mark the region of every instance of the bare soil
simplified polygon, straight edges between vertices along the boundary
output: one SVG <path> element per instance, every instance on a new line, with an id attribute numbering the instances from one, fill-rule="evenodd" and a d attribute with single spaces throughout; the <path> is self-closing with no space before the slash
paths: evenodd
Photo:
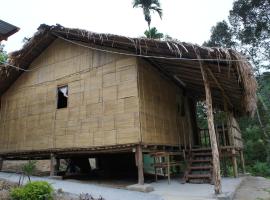
<path id="1" fill-rule="evenodd" d="M 268 179 L 261 177 L 255 177 L 251 176 L 244 180 L 243 182 L 238 190 L 237 191 L 234 200 L 270 200 L 270 179 Z"/>

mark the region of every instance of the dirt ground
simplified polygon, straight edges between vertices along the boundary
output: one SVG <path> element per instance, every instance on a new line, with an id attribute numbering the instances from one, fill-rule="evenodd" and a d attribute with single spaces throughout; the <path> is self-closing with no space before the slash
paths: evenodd
<path id="1" fill-rule="evenodd" d="M 255 177 L 251 176 L 244 180 L 243 182 L 238 190 L 237 191 L 234 200 L 270 200 L 270 179 L 268 179 L 261 177 Z"/>

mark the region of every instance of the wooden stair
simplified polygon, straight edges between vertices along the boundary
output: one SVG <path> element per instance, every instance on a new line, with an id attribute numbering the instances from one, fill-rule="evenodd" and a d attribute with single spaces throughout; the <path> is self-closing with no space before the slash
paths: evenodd
<path id="1" fill-rule="evenodd" d="M 196 183 L 212 183 L 212 167 L 213 169 L 212 160 L 212 153 L 210 148 L 206 148 L 204 149 L 192 149 L 189 154 L 189 159 L 187 168 L 185 173 L 184 180 L 185 182 Z"/>

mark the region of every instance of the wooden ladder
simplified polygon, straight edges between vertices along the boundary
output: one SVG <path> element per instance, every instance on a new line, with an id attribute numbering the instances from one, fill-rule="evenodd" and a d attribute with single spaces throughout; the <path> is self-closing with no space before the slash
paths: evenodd
<path id="1" fill-rule="evenodd" d="M 184 182 L 199 183 L 212 183 L 213 176 L 212 175 L 212 171 L 213 167 L 212 162 L 212 153 L 210 148 L 206 148 L 202 149 L 192 149 L 189 154 L 189 158 L 187 167 L 184 178 Z"/>

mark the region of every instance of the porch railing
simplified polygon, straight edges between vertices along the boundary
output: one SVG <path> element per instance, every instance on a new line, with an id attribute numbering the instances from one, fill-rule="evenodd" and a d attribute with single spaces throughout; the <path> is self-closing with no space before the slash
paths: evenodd
<path id="1" fill-rule="evenodd" d="M 222 126 L 220 127 L 216 127 L 215 130 L 216 133 L 218 146 L 230 146 L 232 145 L 230 141 L 229 133 L 228 132 L 228 128 L 226 126 Z M 202 147 L 211 147 L 210 135 L 209 134 L 209 129 L 199 129 L 199 145 Z"/>

